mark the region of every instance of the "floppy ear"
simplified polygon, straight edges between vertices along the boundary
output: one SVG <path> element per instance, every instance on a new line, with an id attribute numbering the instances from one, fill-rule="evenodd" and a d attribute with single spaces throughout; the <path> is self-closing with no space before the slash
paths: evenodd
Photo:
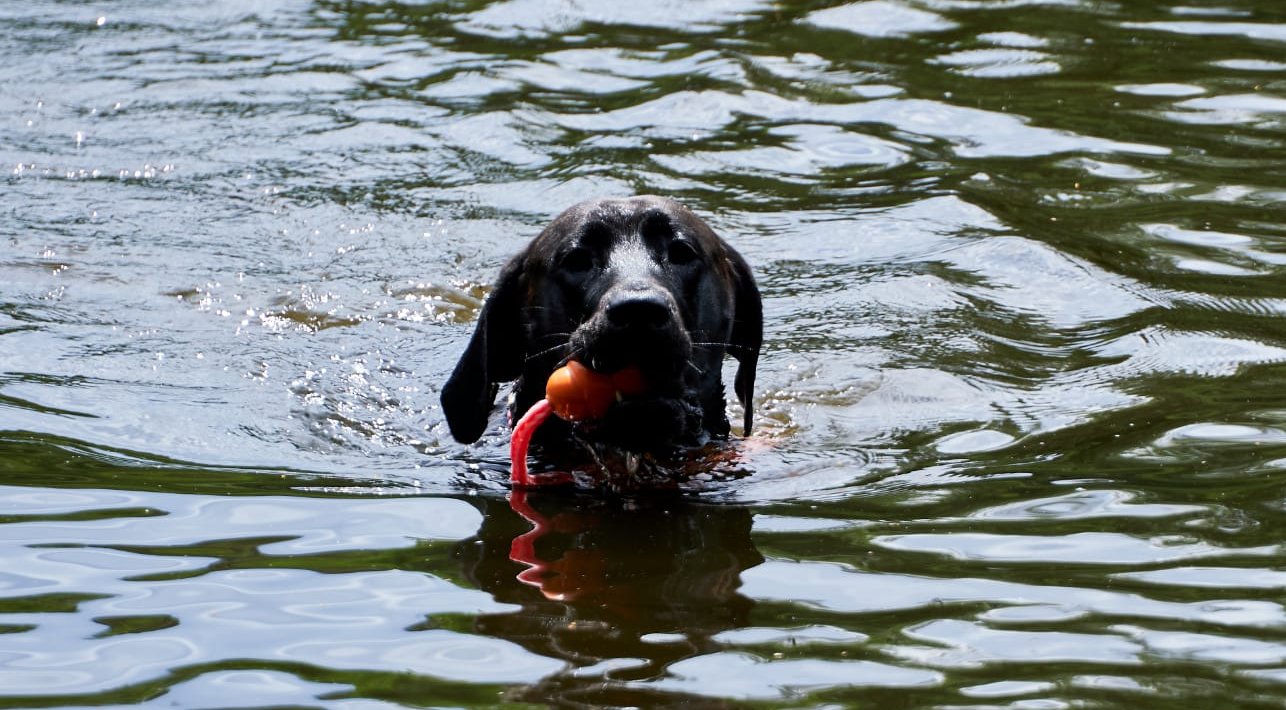
<path id="1" fill-rule="evenodd" d="M 522 266 L 524 255 L 520 254 L 509 262 L 502 270 L 495 289 L 483 304 L 473 335 L 454 370 L 441 390 L 441 403 L 449 428 L 454 438 L 462 443 L 471 443 L 481 437 L 498 390 L 498 383 L 515 379 L 520 375 L 525 350 L 522 343 L 525 335 L 521 317 Z"/>
<path id="2" fill-rule="evenodd" d="M 743 407 L 743 436 L 749 436 L 753 417 L 753 394 L 757 363 L 763 339 L 763 318 L 761 297 L 749 266 L 742 256 L 729 247 L 728 257 L 735 281 L 734 294 L 734 311 L 731 331 L 729 352 L 739 363 L 734 382 L 734 390 Z"/>

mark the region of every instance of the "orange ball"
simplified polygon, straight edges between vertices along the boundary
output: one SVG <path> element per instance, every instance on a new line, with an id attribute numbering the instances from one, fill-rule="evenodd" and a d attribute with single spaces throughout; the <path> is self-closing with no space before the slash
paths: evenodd
<path id="1" fill-rule="evenodd" d="M 617 392 L 624 396 L 635 396 L 643 394 L 647 389 L 645 380 L 641 371 L 638 367 L 632 366 L 620 370 L 610 375 L 611 381 Z"/>
<path id="2" fill-rule="evenodd" d="M 637 367 L 629 367 L 609 375 L 594 371 L 576 361 L 569 361 L 566 365 L 554 371 L 546 383 L 546 397 L 556 415 L 568 421 L 583 421 L 601 418 L 617 399 L 618 393 L 622 396 L 633 396 L 643 393 L 646 388 L 642 374 Z"/>

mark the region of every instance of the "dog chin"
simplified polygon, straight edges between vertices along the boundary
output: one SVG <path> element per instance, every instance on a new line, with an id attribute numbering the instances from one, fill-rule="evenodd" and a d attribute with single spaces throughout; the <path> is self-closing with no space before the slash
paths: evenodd
<path id="1" fill-rule="evenodd" d="M 694 395 L 673 398 L 650 396 L 624 399 L 613 404 L 603 416 L 595 421 L 574 424 L 560 420 L 552 420 L 538 430 L 534 442 L 542 456 L 576 475 L 577 480 L 608 490 L 621 491 L 670 487 L 679 484 L 689 476 L 685 459 L 688 453 L 706 444 L 709 438 L 702 426 L 702 411 Z"/>
<path id="2" fill-rule="evenodd" d="M 601 419 L 582 428 L 582 437 L 588 441 L 618 448 L 628 452 L 663 454 L 684 447 L 700 445 L 702 412 L 693 400 L 683 397 L 642 397 L 622 400 L 613 405 Z"/>

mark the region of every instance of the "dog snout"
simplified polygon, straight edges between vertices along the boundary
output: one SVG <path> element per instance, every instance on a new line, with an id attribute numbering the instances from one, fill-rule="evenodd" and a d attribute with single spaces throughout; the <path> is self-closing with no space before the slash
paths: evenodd
<path id="1" fill-rule="evenodd" d="M 607 321 L 613 328 L 622 329 L 658 330 L 668 327 L 671 321 L 671 310 L 669 304 L 658 294 L 645 292 L 626 294 L 612 299 L 606 310 Z"/>

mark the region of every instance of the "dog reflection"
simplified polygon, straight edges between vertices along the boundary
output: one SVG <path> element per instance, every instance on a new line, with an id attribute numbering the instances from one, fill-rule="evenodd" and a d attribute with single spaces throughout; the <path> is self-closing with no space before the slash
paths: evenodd
<path id="1" fill-rule="evenodd" d="M 741 508 L 696 504 L 678 497 L 652 497 L 636 503 L 521 492 L 513 493 L 508 506 L 503 500 L 484 502 L 484 523 L 477 537 L 458 546 L 467 577 L 499 601 L 522 605 L 517 612 L 479 616 L 476 631 L 515 642 L 540 655 L 565 658 L 580 667 L 612 659 L 637 659 L 632 666 L 612 675 L 617 679 L 650 677 L 676 660 L 714 649 L 713 634 L 746 625 L 752 601 L 738 593 L 741 572 L 763 561 L 750 539 L 751 515 Z"/>

